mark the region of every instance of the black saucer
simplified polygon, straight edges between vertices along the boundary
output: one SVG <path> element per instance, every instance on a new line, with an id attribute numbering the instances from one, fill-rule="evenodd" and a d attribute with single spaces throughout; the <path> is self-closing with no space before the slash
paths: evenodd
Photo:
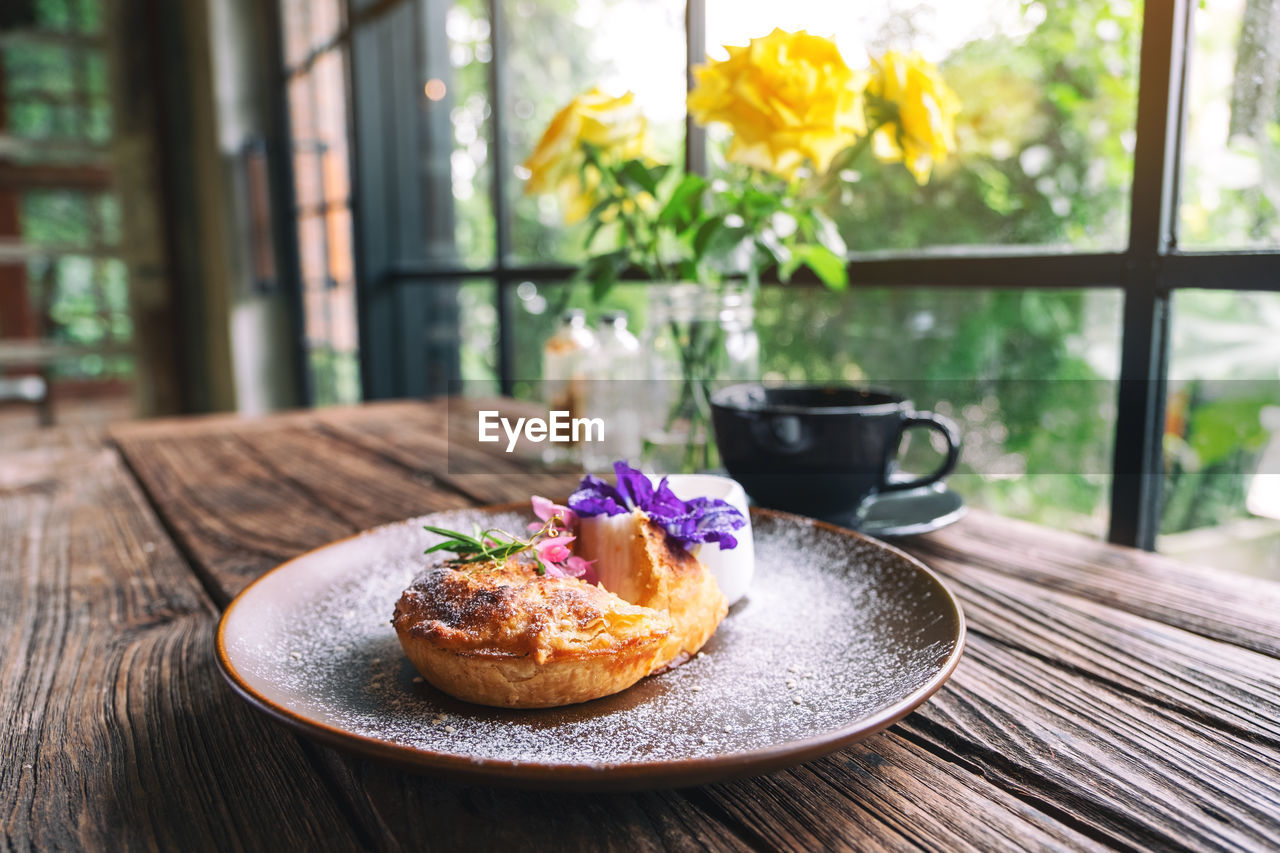
<path id="1" fill-rule="evenodd" d="M 967 508 L 961 495 L 948 487 L 944 481 L 913 489 L 879 494 L 870 499 L 866 514 L 860 526 L 854 519 L 854 513 L 822 520 L 878 538 L 889 538 L 919 535 L 940 529 L 958 521 L 967 513 Z M 732 476 L 722 467 L 698 472 L 726 477 Z M 748 495 L 748 505 L 755 506 L 760 505 Z"/>
<path id="2" fill-rule="evenodd" d="M 883 493 L 871 498 L 865 516 L 859 525 L 852 516 L 828 519 L 833 523 L 879 538 L 903 537 L 927 533 L 952 524 L 964 516 L 967 511 L 963 498 L 944 483 L 937 483 L 912 490 Z"/>

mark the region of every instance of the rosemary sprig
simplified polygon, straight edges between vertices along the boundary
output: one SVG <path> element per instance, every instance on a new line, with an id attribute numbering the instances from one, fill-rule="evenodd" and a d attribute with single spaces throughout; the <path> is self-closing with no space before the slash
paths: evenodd
<path id="1" fill-rule="evenodd" d="M 526 541 L 497 528 L 481 530 L 476 524 L 471 535 L 440 527 L 424 525 L 424 529 L 446 538 L 426 550 L 426 554 L 443 551 L 452 552 L 457 556 L 445 561 L 446 565 L 455 567 L 479 563 L 494 562 L 500 563 L 527 550 L 532 550 L 537 542 L 544 538 L 556 536 L 561 532 L 559 525 L 563 521 L 558 514 L 548 521 Z M 534 556 L 535 569 L 538 575 L 545 575 L 546 567 L 535 551 Z"/>

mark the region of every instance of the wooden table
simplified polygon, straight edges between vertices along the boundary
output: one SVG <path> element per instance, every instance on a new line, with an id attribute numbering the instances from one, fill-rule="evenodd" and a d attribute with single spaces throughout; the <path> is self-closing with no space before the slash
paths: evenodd
<path id="1" fill-rule="evenodd" d="M 1280 585 L 1218 573 L 979 512 L 950 528 L 905 544 L 940 573 L 962 599 L 970 625 L 966 655 L 949 684 L 921 709 L 894 727 L 835 755 L 768 776 L 697 788 L 626 795 L 567 795 L 471 787 L 408 774 L 345 756 L 300 738 L 248 708 L 224 683 L 213 662 L 213 636 L 220 609 L 251 580 L 290 556 L 366 527 L 428 511 L 567 491 L 572 482 L 493 463 L 492 474 L 451 475 L 445 463 L 445 410 L 441 404 L 400 403 L 244 421 L 222 418 L 145 423 L 111 431 L 67 428 L 0 438 L 0 628 L 5 632 L 0 787 L 8 849 L 452 848 L 806 848 L 974 850 L 1061 848 L 1280 849 Z"/>

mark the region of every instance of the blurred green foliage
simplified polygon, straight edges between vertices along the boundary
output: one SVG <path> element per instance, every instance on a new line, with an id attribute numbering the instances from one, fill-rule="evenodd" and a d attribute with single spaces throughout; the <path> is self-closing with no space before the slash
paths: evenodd
<path id="1" fill-rule="evenodd" d="M 1122 300 L 1116 290 L 1069 291 L 860 287 L 856 281 L 847 294 L 830 294 L 815 288 L 765 288 L 756 303 L 765 376 L 792 381 L 875 381 L 908 387 L 919 405 L 940 408 L 961 421 L 968 441 L 959 486 L 974 503 L 1010 514 L 1102 535 L 1106 528 Z M 1076 251 L 1119 250 L 1126 244 L 1136 109 L 1142 3 L 1107 0 L 1025 0 L 1021 25 L 965 43 L 939 64 L 965 105 L 957 129 L 960 153 L 920 188 L 903 169 L 852 168 L 840 203 L 830 211 L 854 251 L 913 250 L 942 246 L 1029 245 Z M 511 141 L 512 160 L 524 156 L 554 109 L 607 72 L 607 60 L 590 62 L 592 35 L 573 24 L 574 1 L 566 0 L 524 20 L 510 66 L 542 84 L 531 112 L 517 116 Z M 1190 448 L 1210 465 L 1245 470 L 1261 436 L 1256 399 L 1196 407 Z M 518 360 L 523 378 L 535 373 L 541 341 L 551 333 L 559 305 L 589 306 L 586 290 L 528 283 L 516 303 Z M 1184 495 L 1190 484 L 1171 469 L 1166 532 L 1242 511 L 1243 495 L 1238 476 L 1233 487 Z M 513 234 L 518 256 L 575 260 L 578 236 L 523 200 L 517 203 Z M 868 45 L 872 51 L 907 46 L 896 40 L 915 29 L 910 6 Z M 629 286 L 612 296 L 633 312 L 633 329 L 643 321 L 643 286 Z M 1212 325 L 1223 314 L 1183 293 L 1177 310 Z M 929 464 L 927 448 L 917 441 L 905 461 L 922 469 Z M 711 133 L 712 165 L 721 168 L 719 137 Z M 564 44 L 582 44 L 584 49 L 564 58 Z M 1178 508 L 1189 501 L 1201 509 L 1189 515 Z M 537 35 L 555 33 L 549 49 Z"/>

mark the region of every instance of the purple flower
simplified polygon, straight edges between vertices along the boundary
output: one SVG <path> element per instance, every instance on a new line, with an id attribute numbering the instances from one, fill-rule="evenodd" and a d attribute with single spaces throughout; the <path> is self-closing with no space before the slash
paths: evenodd
<path id="1" fill-rule="evenodd" d="M 737 540 L 731 532 L 744 526 L 746 521 L 738 509 L 722 500 L 699 497 L 688 502 L 689 514 L 684 524 L 692 526 L 680 538 L 690 541 L 701 542 L 715 542 L 723 550 L 733 549 L 737 544 Z"/>
<path id="2" fill-rule="evenodd" d="M 726 551 L 737 546 L 737 540 L 731 532 L 746 525 L 746 520 L 740 511 L 723 500 L 701 497 L 686 502 L 678 498 L 671 490 L 665 476 L 655 488 L 646 475 L 619 460 L 614 465 L 617 481 L 616 487 L 593 475 L 586 475 L 568 501 L 569 507 L 582 517 L 617 515 L 640 509 L 686 547 L 713 541 Z"/>
<path id="3" fill-rule="evenodd" d="M 617 490 L 595 475 L 588 474 L 581 479 L 578 489 L 568 498 L 568 506 L 581 517 L 590 517 L 602 515 L 611 516 L 629 512 L 625 500 Z"/>

